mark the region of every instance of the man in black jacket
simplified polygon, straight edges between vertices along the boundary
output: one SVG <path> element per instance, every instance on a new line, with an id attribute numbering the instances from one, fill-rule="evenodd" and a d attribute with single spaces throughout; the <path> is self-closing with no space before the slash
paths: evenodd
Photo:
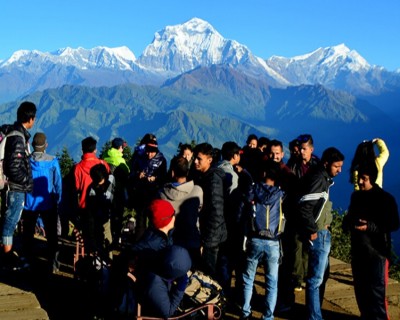
<path id="1" fill-rule="evenodd" d="M 391 255 L 391 233 L 399 229 L 399 216 L 397 204 L 393 196 L 383 190 L 375 183 L 378 172 L 376 166 L 360 166 L 358 170 L 358 184 L 361 190 L 353 192 L 348 212 L 343 221 L 343 229 L 349 231 L 351 235 L 351 245 L 352 269 L 354 280 L 354 286 L 358 307 L 359 307 L 362 319 L 388 319 L 387 306 L 385 299 L 385 294 L 388 278 L 388 261 Z"/>
<path id="2" fill-rule="evenodd" d="M 308 275 L 306 281 L 306 302 L 309 320 L 322 320 L 321 308 L 328 271 L 329 261 L 329 255 L 331 244 L 331 235 L 328 229 L 332 220 L 332 204 L 329 200 L 329 189 L 333 184 L 333 178 L 339 174 L 343 165 L 344 157 L 342 153 L 334 147 L 330 147 L 323 152 L 320 165 L 314 168 L 306 175 L 301 183 L 301 197 L 299 201 L 299 233 L 305 243 L 308 247 Z"/>
<path id="3" fill-rule="evenodd" d="M 220 254 L 220 247 L 227 239 L 227 230 L 224 215 L 224 184 L 225 172 L 221 169 L 212 166 L 214 148 L 209 143 L 202 143 L 197 145 L 194 151 L 195 157 L 194 163 L 198 174 L 193 181 L 203 189 L 203 206 L 200 213 L 200 229 L 202 245 L 202 261 L 204 272 L 214 277 L 217 277 L 217 264 Z"/>
<path id="4" fill-rule="evenodd" d="M 5 174 L 8 178 L 8 186 L 6 192 L 6 210 L 4 216 L 2 230 L 2 238 L 4 255 L 3 260 L 4 267 L 13 270 L 21 269 L 22 264 L 17 254 L 12 250 L 13 240 L 13 233 L 20 219 L 24 204 L 25 198 L 25 193 L 33 191 L 33 180 L 30 162 L 29 161 L 29 151 L 28 142 L 30 135 L 28 131 L 33 127 L 36 116 L 36 107 L 34 103 L 30 102 L 22 102 L 17 111 L 17 121 L 12 125 L 4 125 L 1 130 L 7 134 L 16 131 L 20 132 L 24 136 L 18 135 L 10 135 L 7 139 L 5 149 L 4 170 Z"/>

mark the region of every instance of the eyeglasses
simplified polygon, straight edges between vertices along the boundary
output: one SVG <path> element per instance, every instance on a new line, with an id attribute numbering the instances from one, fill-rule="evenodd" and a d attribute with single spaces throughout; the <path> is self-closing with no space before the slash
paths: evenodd
<path id="1" fill-rule="evenodd" d="M 304 135 L 299 135 L 297 138 L 297 140 L 301 143 L 305 143 L 311 140 L 312 140 L 312 136 L 309 134 L 302 134 Z"/>

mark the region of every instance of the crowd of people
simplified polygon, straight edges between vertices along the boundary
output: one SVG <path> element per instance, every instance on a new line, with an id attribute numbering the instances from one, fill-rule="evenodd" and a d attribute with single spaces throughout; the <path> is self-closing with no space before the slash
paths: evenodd
<path id="1" fill-rule="evenodd" d="M 334 179 L 342 170 L 344 155 L 334 146 L 323 151 L 321 158 L 315 156 L 313 136 L 303 133 L 289 143 L 290 158 L 284 163 L 285 149 L 282 141 L 249 135 L 244 146 L 228 140 L 219 149 L 206 142 L 195 145 L 182 144 L 169 164 L 159 148 L 157 137 L 149 133 L 142 138 L 128 163 L 124 158 L 123 151 L 127 143 L 120 137 L 115 138 L 101 160 L 97 156 L 97 142 L 92 136 L 82 140 L 82 160 L 75 165 L 70 175 L 71 183 L 63 183 L 57 158 L 46 153 L 47 141 L 45 133 L 37 132 L 32 139 L 33 153 L 29 151 L 30 130 L 36 120 L 36 106 L 30 102 L 23 102 L 18 109 L 16 123 L 0 127 L 2 132 L 20 131 L 24 136 L 15 135 L 7 138 L 4 171 L 8 179 L 7 191 L 2 192 L 2 266 L 15 270 L 23 267 L 31 260 L 34 226 L 39 215 L 43 218 L 48 242 L 48 257 L 50 273 L 59 270 L 57 237 L 60 233 L 57 210 L 67 193 L 70 208 L 74 211 L 73 219 L 83 236 L 86 253 L 100 258 L 112 267 L 113 261 L 113 250 L 120 246 L 124 212 L 127 208 L 135 213 L 136 227 L 133 241 L 123 245 L 126 268 L 137 278 L 137 299 L 142 305 L 146 314 L 163 318 L 170 317 L 176 312 L 188 281 L 187 274 L 189 270 L 200 270 L 220 282 L 227 299 L 239 305 L 240 319 L 251 319 L 253 287 L 258 264 L 263 264 L 265 276 L 265 293 L 262 319 L 273 319 L 274 313 L 288 311 L 294 305 L 295 291 L 306 290 L 307 319 L 322 319 L 321 305 L 329 272 L 329 257 L 331 242 L 332 203 L 328 195 Z M 344 219 L 343 228 L 351 233 L 352 261 L 356 297 L 363 319 L 387 319 L 387 308 L 385 302 L 385 288 L 391 249 L 390 233 L 399 228 L 399 215 L 395 199 L 383 189 L 383 167 L 389 157 L 389 152 L 382 138 L 360 143 L 351 164 L 350 181 L 355 186 L 348 212 Z M 14 231 L 22 215 L 24 224 L 23 258 L 12 249 Z M 275 215 L 281 217 L 278 229 L 270 231 L 269 217 Z M 379 150 L 376 156 L 374 146 Z M 280 224 L 285 220 L 285 228 Z"/>

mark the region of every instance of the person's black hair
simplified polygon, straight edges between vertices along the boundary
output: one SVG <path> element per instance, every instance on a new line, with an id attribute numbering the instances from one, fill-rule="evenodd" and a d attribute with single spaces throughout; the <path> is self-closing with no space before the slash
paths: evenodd
<path id="1" fill-rule="evenodd" d="M 37 109 L 35 104 L 31 102 L 27 101 L 23 102 L 22 102 L 18 108 L 17 113 L 17 121 L 21 123 L 25 123 L 31 121 L 29 120 L 36 117 L 36 115 Z"/>
<path id="2" fill-rule="evenodd" d="M 295 139 L 289 142 L 289 149 L 292 153 L 293 152 L 295 147 L 297 146 L 298 148 L 300 145 L 299 140 L 297 139 Z"/>
<path id="3" fill-rule="evenodd" d="M 280 178 L 281 173 L 280 164 L 276 162 L 271 159 L 267 159 L 269 160 L 264 160 L 262 165 L 261 167 L 264 178 L 265 179 L 269 178 L 275 182 L 275 184 L 279 184 Z"/>
<path id="4" fill-rule="evenodd" d="M 353 183 L 353 174 L 357 169 L 362 163 L 368 163 L 369 166 L 373 166 L 375 163 L 376 156 L 373 143 L 372 141 L 362 141 L 357 147 L 353 158 L 351 163 L 350 170 L 350 180 L 349 178 L 350 183 Z"/>
<path id="5" fill-rule="evenodd" d="M 315 145 L 314 144 L 313 140 L 312 135 L 308 134 L 302 134 L 298 136 L 297 139 L 299 143 L 300 144 L 307 143 L 311 146 Z"/>
<path id="6" fill-rule="evenodd" d="M 214 149 L 211 144 L 205 142 L 205 143 L 198 144 L 194 149 L 194 154 L 202 153 L 203 154 L 212 157 L 214 156 Z"/>
<path id="7" fill-rule="evenodd" d="M 189 163 L 187 159 L 181 156 L 176 156 L 178 157 L 174 157 L 171 161 L 170 168 L 174 173 L 174 177 L 182 178 L 183 177 L 187 177 L 189 172 L 190 166 L 189 168 Z"/>
<path id="8" fill-rule="evenodd" d="M 367 175 L 372 185 L 375 185 L 376 183 L 377 178 L 378 174 L 378 170 L 375 162 L 373 163 L 365 163 L 367 162 L 359 164 L 359 165 L 357 169 L 358 173 L 358 177 L 359 177 L 363 175 Z"/>
<path id="9" fill-rule="evenodd" d="M 81 143 L 82 147 L 82 152 L 85 153 L 91 153 L 95 151 L 96 150 L 97 142 L 93 137 L 88 137 L 84 139 L 83 139 Z"/>
<path id="10" fill-rule="evenodd" d="M 272 141 L 271 139 L 268 145 L 268 155 L 271 151 L 271 149 L 273 146 L 277 146 L 281 147 L 281 148 L 283 152 L 283 143 L 281 141 L 274 139 Z"/>
<path id="11" fill-rule="evenodd" d="M 265 146 L 269 146 L 269 144 L 271 140 L 266 137 L 263 136 L 259 138 L 258 141 L 258 147 L 265 145 Z"/>
<path id="12" fill-rule="evenodd" d="M 221 155 L 223 160 L 230 160 L 235 157 L 234 156 L 235 154 L 239 154 L 241 149 L 238 144 L 232 141 L 228 141 L 223 144 L 221 150 Z"/>
<path id="13" fill-rule="evenodd" d="M 189 151 L 193 152 L 193 149 L 191 145 L 189 144 L 181 144 L 179 147 L 179 155 L 183 155 L 183 152 L 186 150 L 191 150 Z"/>
<path id="14" fill-rule="evenodd" d="M 143 137 L 140 142 L 140 145 L 146 144 L 153 141 L 157 141 L 157 139 L 155 135 L 151 133 L 146 133 Z"/>
<path id="15" fill-rule="evenodd" d="M 335 162 L 342 161 L 344 161 L 345 157 L 344 156 L 337 148 L 333 147 L 330 147 L 325 150 L 324 151 L 321 158 L 321 163 L 323 164 L 327 163 L 329 165 Z"/>
<path id="16" fill-rule="evenodd" d="M 251 140 L 257 140 L 258 143 L 258 137 L 254 134 L 250 134 L 247 139 L 246 142 L 246 144 L 249 144 Z"/>
<path id="17" fill-rule="evenodd" d="M 104 164 L 100 163 L 99 163 L 95 165 L 90 169 L 90 176 L 94 185 L 98 185 L 104 178 L 105 181 L 108 180 L 109 174 Z"/>

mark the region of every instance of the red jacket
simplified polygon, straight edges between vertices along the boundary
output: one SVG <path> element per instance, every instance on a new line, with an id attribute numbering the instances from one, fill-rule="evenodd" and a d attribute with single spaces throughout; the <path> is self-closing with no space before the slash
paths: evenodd
<path id="1" fill-rule="evenodd" d="M 86 208 L 86 196 L 87 190 L 89 186 L 92 182 L 90 175 L 90 169 L 95 165 L 101 163 L 105 165 L 109 173 L 110 171 L 109 165 L 104 161 L 96 157 L 95 153 L 86 153 L 82 155 L 82 159 L 77 165 L 76 163 L 74 172 L 75 180 L 75 187 L 78 194 L 78 204 L 79 208 Z"/>

